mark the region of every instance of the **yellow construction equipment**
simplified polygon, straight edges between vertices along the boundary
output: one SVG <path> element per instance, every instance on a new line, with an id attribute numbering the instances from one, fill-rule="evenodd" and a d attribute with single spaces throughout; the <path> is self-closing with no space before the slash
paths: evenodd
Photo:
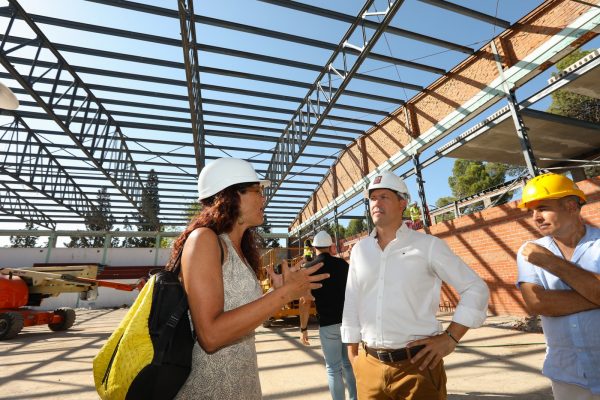
<path id="1" fill-rule="evenodd" d="M 272 267 L 274 268 L 282 263 L 286 259 L 288 263 L 291 266 L 304 261 L 302 248 L 272 248 L 266 250 L 261 257 L 261 267 L 259 275 L 259 279 L 264 294 L 273 289 L 271 280 L 267 273 L 267 268 Z M 285 305 L 276 313 L 263 323 L 263 327 L 269 327 L 276 320 L 295 316 L 299 316 L 299 305 L 297 300 Z M 310 315 L 316 315 L 316 310 L 313 302 L 310 309 Z"/>

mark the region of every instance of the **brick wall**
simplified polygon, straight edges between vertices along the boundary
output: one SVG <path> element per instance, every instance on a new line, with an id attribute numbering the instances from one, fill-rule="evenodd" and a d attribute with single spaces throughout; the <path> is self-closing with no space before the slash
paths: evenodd
<path id="1" fill-rule="evenodd" d="M 430 233 L 445 240 L 452 249 L 457 254 L 484 279 L 490 289 L 490 311 L 494 314 L 527 315 L 521 295 L 515 284 L 517 276 L 516 254 L 521 245 L 526 241 L 540 237 L 529 213 L 518 208 L 515 201 L 506 204 L 432 226 Z M 588 195 L 588 203 L 582 208 L 582 215 L 586 223 L 600 227 L 600 178 L 578 182 L 578 186 Z M 453 307 L 457 302 L 457 294 L 448 287 L 443 287 L 441 303 L 448 301 Z"/>

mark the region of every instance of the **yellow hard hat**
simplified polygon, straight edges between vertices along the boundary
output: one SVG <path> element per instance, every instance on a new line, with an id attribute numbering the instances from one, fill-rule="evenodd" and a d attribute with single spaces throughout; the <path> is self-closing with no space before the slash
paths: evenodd
<path id="1" fill-rule="evenodd" d="M 519 205 L 520 208 L 528 208 L 534 202 L 549 199 L 557 199 L 569 196 L 576 196 L 580 198 L 582 202 L 586 202 L 586 196 L 577 186 L 572 180 L 562 175 L 553 173 L 547 173 L 538 176 L 532 179 L 524 186 L 521 202 Z"/>

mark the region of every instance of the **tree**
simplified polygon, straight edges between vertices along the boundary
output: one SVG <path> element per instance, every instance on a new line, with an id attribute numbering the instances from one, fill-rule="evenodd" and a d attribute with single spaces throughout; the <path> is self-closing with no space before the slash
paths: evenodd
<path id="1" fill-rule="evenodd" d="M 439 207 L 449 204 L 455 201 L 478 193 L 487 189 L 504 183 L 507 175 L 514 175 L 522 173 L 523 169 L 518 167 L 511 166 L 504 164 L 460 159 L 456 159 L 453 168 L 453 175 L 447 179 L 453 195 L 441 198 L 436 201 L 436 205 Z M 476 203 L 463 209 L 461 213 L 468 214 L 483 209 L 482 203 Z M 510 200 L 512 196 L 512 192 L 507 192 L 498 199 L 495 200 L 495 204 L 502 204 Z M 450 219 L 444 216 L 441 220 Z M 436 221 L 440 221 L 439 217 Z"/>
<path id="2" fill-rule="evenodd" d="M 16 235 L 18 236 L 11 236 L 10 239 L 11 247 L 16 248 L 33 248 L 37 247 L 38 236 L 22 236 Z M 26 230 L 37 230 L 32 221 L 27 221 L 25 227 Z"/>
<path id="3" fill-rule="evenodd" d="M 451 196 L 440 197 L 436 202 L 436 206 L 437 208 L 441 208 L 456 201 L 457 200 L 455 197 Z"/>
<path id="4" fill-rule="evenodd" d="M 332 238 L 335 242 L 336 232 L 337 230 L 337 239 L 341 239 L 346 237 L 346 228 L 340 224 L 338 223 L 332 222 L 323 227 Z"/>
<path id="5" fill-rule="evenodd" d="M 507 165 L 496 163 L 488 163 L 480 161 L 475 161 L 460 159 L 456 159 L 453 168 L 453 175 L 448 178 L 449 185 L 455 198 L 460 199 L 480 192 L 491 187 L 504 183 L 506 175 Z"/>
<path id="6" fill-rule="evenodd" d="M 327 232 L 335 242 L 335 235 L 337 229 L 337 235 L 338 239 L 344 238 L 346 229 L 338 223 L 337 225 L 333 220 L 323 223 L 322 220 L 315 221 L 315 225 L 319 227 L 316 231 L 311 231 L 309 236 L 313 236 L 316 232 L 323 231 Z"/>
<path id="7" fill-rule="evenodd" d="M 138 231 L 161 231 L 161 226 L 159 218 L 160 208 L 160 201 L 158 189 L 159 181 L 158 176 L 154 169 L 151 169 L 147 178 L 145 186 L 142 193 L 141 208 L 141 212 L 138 218 Z M 142 237 L 136 239 L 136 247 L 154 247 L 156 239 L 152 237 Z"/>
<path id="8" fill-rule="evenodd" d="M 259 238 L 259 246 L 262 248 L 279 248 L 280 246 L 279 240 L 275 238 L 266 238 L 261 234 L 267 233 L 271 233 L 271 226 L 268 224 L 255 228 Z"/>
<path id="9" fill-rule="evenodd" d="M 349 237 L 363 232 L 367 230 L 367 227 L 365 222 L 364 219 L 351 219 L 348 224 L 348 225 L 345 230 L 345 237 Z"/>
<path id="10" fill-rule="evenodd" d="M 108 193 L 107 188 L 103 188 L 97 191 L 96 207 L 86 214 L 84 221 L 87 231 L 112 231 L 115 220 L 113 216 L 110 212 L 110 193 Z M 105 238 L 104 236 L 98 236 L 94 237 L 71 237 L 71 241 L 65 244 L 66 247 L 75 248 L 98 248 L 104 246 Z M 117 247 L 119 243 L 117 238 L 112 238 L 111 245 Z"/>
<path id="11" fill-rule="evenodd" d="M 189 223 L 195 217 L 199 214 L 202 209 L 202 204 L 198 201 L 192 201 L 190 202 L 189 202 L 184 213 L 185 216 Z"/>
<path id="12" fill-rule="evenodd" d="M 548 112 L 564 116 L 583 120 L 596 123 L 600 123 L 600 99 L 593 98 L 586 96 L 570 92 L 566 90 L 557 90 L 552 95 L 552 102 L 548 110 Z M 592 51 L 585 51 L 577 50 L 567 56 L 557 63 L 556 66 L 559 72 L 563 70 Z M 584 170 L 587 177 L 594 177 L 600 175 L 600 165 L 585 167 Z"/>
<path id="13" fill-rule="evenodd" d="M 137 238 L 133 237 L 124 237 L 120 245 L 121 247 L 128 248 L 132 248 L 137 247 Z M 123 222 L 124 230 L 127 231 L 132 231 L 132 226 L 130 221 L 129 216 L 126 215 Z"/>

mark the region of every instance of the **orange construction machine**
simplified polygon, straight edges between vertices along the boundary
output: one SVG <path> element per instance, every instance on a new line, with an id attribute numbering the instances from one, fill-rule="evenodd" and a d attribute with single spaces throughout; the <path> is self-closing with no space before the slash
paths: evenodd
<path id="1" fill-rule="evenodd" d="M 139 281 L 135 284 L 127 284 L 108 281 L 97 280 L 98 265 L 81 265 L 79 266 L 53 266 L 22 268 L 0 268 L 0 340 L 10 339 L 15 337 L 24 327 L 38 325 L 48 325 L 51 330 L 60 331 L 68 329 L 74 324 L 76 316 L 72 308 L 64 307 L 51 311 L 40 311 L 27 308 L 25 306 L 39 306 L 43 299 L 65 293 L 79 293 L 82 300 L 93 300 L 97 297 L 98 287 L 109 287 L 119 290 L 132 291 L 143 286 L 144 281 Z"/>

